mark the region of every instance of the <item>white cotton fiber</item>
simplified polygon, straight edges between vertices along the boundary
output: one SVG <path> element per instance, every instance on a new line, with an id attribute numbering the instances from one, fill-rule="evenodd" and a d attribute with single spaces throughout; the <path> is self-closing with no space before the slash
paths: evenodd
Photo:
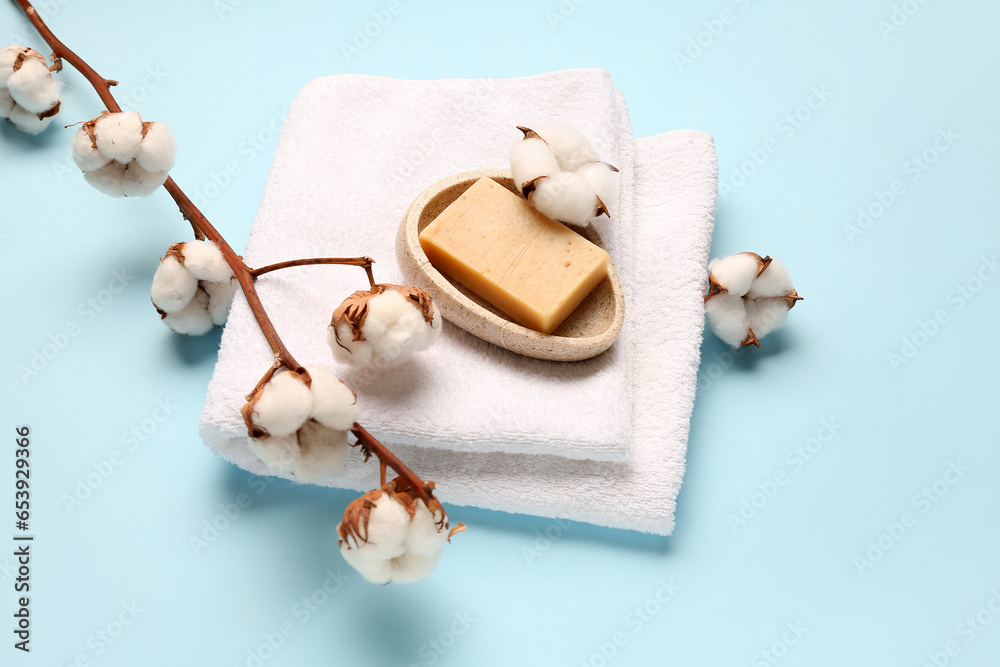
<path id="1" fill-rule="evenodd" d="M 185 307 L 178 311 L 169 314 L 163 319 L 163 323 L 174 332 L 187 335 L 201 335 L 211 330 L 213 324 L 207 310 L 208 302 L 208 295 L 202 290 L 197 290 Z"/>
<path id="2" fill-rule="evenodd" d="M 341 543 L 341 551 L 347 561 L 353 565 L 357 561 L 365 561 L 388 560 L 402 555 L 405 550 L 405 540 L 409 525 L 410 517 L 405 507 L 398 501 L 383 492 L 377 500 L 373 501 L 375 506 L 371 510 L 367 526 L 367 531 L 363 521 L 359 521 L 358 536 L 350 534 Z"/>
<path id="3" fill-rule="evenodd" d="M 0 87 L 0 117 L 7 118 L 10 114 L 16 104 L 9 92 L 5 87 Z"/>
<path id="4" fill-rule="evenodd" d="M 142 122 L 138 113 L 131 111 L 112 113 L 102 116 L 96 121 L 95 128 L 96 141 L 99 149 L 104 155 L 122 164 L 127 164 L 135 158 L 142 140 Z"/>
<path id="5" fill-rule="evenodd" d="M 168 313 L 178 312 L 187 306 L 197 291 L 198 281 L 174 256 L 168 255 L 161 262 L 154 275 L 151 287 L 151 295 L 153 303 L 161 310 Z"/>
<path id="6" fill-rule="evenodd" d="M 510 152 L 510 164 L 513 182 L 520 193 L 524 184 L 538 177 L 549 176 L 559 171 L 559 164 L 543 140 L 536 138 L 526 138 L 513 143 Z"/>
<path id="7" fill-rule="evenodd" d="M 152 172 L 144 169 L 135 162 L 131 162 L 127 166 L 123 176 L 123 192 L 126 197 L 143 197 L 148 196 L 157 190 L 165 181 L 167 177 L 167 172 Z"/>
<path id="8" fill-rule="evenodd" d="M 205 240 L 193 240 L 185 243 L 182 248 L 182 253 L 184 257 L 184 264 L 188 271 L 199 280 L 218 282 L 228 281 L 234 274 L 232 269 L 225 260 L 222 252 L 215 243 Z"/>
<path id="9" fill-rule="evenodd" d="M 311 384 L 310 389 L 313 395 L 313 404 L 311 417 L 321 424 L 331 429 L 346 431 L 352 428 L 357 419 L 358 409 L 356 398 L 353 392 L 328 368 L 324 366 L 309 366 L 305 367 L 311 378 Z"/>
<path id="10" fill-rule="evenodd" d="M 50 116 L 43 118 L 39 118 L 38 114 L 30 112 L 19 105 L 15 105 L 8 117 L 17 129 L 28 134 L 37 135 L 46 129 L 52 122 L 54 116 Z"/>
<path id="11" fill-rule="evenodd" d="M 543 139 L 558 162 L 563 171 L 575 171 L 586 163 L 598 160 L 598 156 L 592 147 L 587 137 L 571 126 L 565 125 L 549 125 L 538 128 L 534 128 L 539 137 Z"/>
<path id="12" fill-rule="evenodd" d="M 350 449 L 346 431 L 329 428 L 312 420 L 307 420 L 297 432 L 299 448 L 301 453 L 299 460 L 293 470 L 296 480 L 302 483 L 311 483 L 342 474 L 346 469 L 346 463 Z"/>
<path id="13" fill-rule="evenodd" d="M 406 539 L 406 549 L 408 554 L 415 554 L 437 560 L 447 543 L 449 530 L 443 527 L 443 510 L 438 510 L 433 516 L 423 501 L 417 501 L 415 510 Z M 442 527 L 438 529 L 439 521 Z"/>
<path id="14" fill-rule="evenodd" d="M 767 298 L 753 299 L 747 298 L 744 303 L 749 320 L 749 326 L 759 340 L 771 332 L 779 328 L 784 322 L 789 311 L 788 301 L 778 298 Z"/>
<path id="15" fill-rule="evenodd" d="M 201 282 L 202 287 L 209 295 L 208 311 L 211 319 L 216 326 L 222 326 L 227 321 L 234 295 L 239 288 L 239 283 L 235 278 L 220 282 L 213 282 L 205 281 Z"/>
<path id="16" fill-rule="evenodd" d="M 747 253 L 740 253 L 726 257 L 713 259 L 709 264 L 708 268 L 712 278 L 732 295 L 741 296 L 745 295 L 750 288 L 756 277 L 760 266 L 760 262 L 755 255 Z"/>
<path id="17" fill-rule="evenodd" d="M 354 341 L 352 326 L 346 322 L 341 322 L 335 327 L 328 327 L 327 341 L 336 362 L 359 368 L 365 368 L 371 363 L 373 352 L 373 345 L 367 341 Z"/>
<path id="18" fill-rule="evenodd" d="M 72 155 L 75 163 L 83 172 L 94 171 L 108 164 L 110 159 L 93 146 L 89 133 L 82 127 L 71 137 Z"/>
<path id="19" fill-rule="evenodd" d="M 148 127 L 145 135 L 142 140 L 135 158 L 139 165 L 148 171 L 155 172 L 167 172 L 175 165 L 176 141 L 172 132 L 167 124 L 160 122 L 153 122 Z"/>
<path id="20" fill-rule="evenodd" d="M 388 289 L 382 293 L 370 299 L 368 303 L 368 312 L 362 327 L 362 335 L 373 346 L 369 365 L 378 368 L 386 368 L 400 364 L 415 353 L 429 348 L 439 337 L 441 329 L 440 311 L 436 309 L 431 323 L 427 322 L 418 306 L 395 289 Z"/>
<path id="21" fill-rule="evenodd" d="M 583 166 L 577 171 L 587 182 L 593 191 L 602 201 L 610 213 L 617 205 L 619 191 L 618 174 L 607 164 L 603 162 L 592 162 Z"/>
<path id="22" fill-rule="evenodd" d="M 714 333 L 727 344 L 734 348 L 739 347 L 746 338 L 750 324 L 743 298 L 740 295 L 724 292 L 715 295 L 708 299 L 705 304 L 708 321 Z"/>
<path id="23" fill-rule="evenodd" d="M 407 553 L 390 561 L 391 571 L 389 576 L 392 583 L 399 584 L 415 583 L 424 579 L 432 573 L 437 567 L 439 559 L 423 556 L 413 553 Z"/>
<path id="24" fill-rule="evenodd" d="M 110 162 L 102 168 L 92 171 L 85 171 L 84 176 L 85 180 L 100 192 L 115 197 L 123 197 L 125 194 L 124 181 L 124 177 L 126 166 L 115 162 Z"/>
<path id="25" fill-rule="evenodd" d="M 754 282 L 747 293 L 748 298 L 785 296 L 791 293 L 793 287 L 791 278 L 787 270 L 779 260 L 772 258 L 771 262 Z"/>
<path id="26" fill-rule="evenodd" d="M 22 66 L 9 77 L 7 84 L 10 94 L 18 104 L 27 110 L 36 114 L 48 111 L 58 103 L 62 85 L 53 80 L 47 66 L 35 58 L 29 58 L 22 61 Z"/>
<path id="27" fill-rule="evenodd" d="M 584 226 L 594 215 L 597 206 L 595 195 L 585 179 L 577 173 L 564 171 L 543 179 L 537 183 L 535 191 L 531 194 L 530 201 L 538 211 L 555 220 L 577 226 Z"/>
<path id="28" fill-rule="evenodd" d="M 271 436 L 280 437 L 294 434 L 308 419 L 312 406 L 312 395 L 309 389 L 296 373 L 288 371 L 275 374 L 264 387 L 262 393 L 254 405 L 251 421 L 266 430 Z"/>
<path id="29" fill-rule="evenodd" d="M 250 450 L 272 471 L 276 473 L 284 473 L 293 472 L 299 463 L 301 454 L 296 436 L 292 434 L 284 437 L 277 437 L 273 436 L 261 439 L 249 438 Z"/>

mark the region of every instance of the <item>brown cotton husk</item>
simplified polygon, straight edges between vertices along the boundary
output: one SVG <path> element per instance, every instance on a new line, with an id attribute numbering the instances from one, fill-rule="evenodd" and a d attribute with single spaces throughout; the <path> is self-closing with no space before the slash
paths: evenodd
<path id="1" fill-rule="evenodd" d="M 521 188 L 523 196 L 530 201 L 530 197 L 537 188 L 537 184 L 548 176 L 539 176 L 521 184 Z"/>
<path id="2" fill-rule="evenodd" d="M 349 504 L 345 511 L 343 519 L 338 527 L 339 547 L 349 536 L 357 544 L 367 542 L 368 528 L 371 512 L 379 498 L 385 494 L 405 508 L 411 520 L 415 514 L 418 502 L 423 502 L 415 493 L 404 477 L 398 477 L 384 484 L 381 488 L 369 491 Z M 437 524 L 438 531 L 449 529 L 448 517 L 439 501 L 431 494 L 431 500 L 426 506 L 433 517 L 439 512 L 441 517 Z M 465 529 L 464 524 L 459 524 L 449 532 L 449 540 L 452 535 Z M 434 481 L 426 481 L 425 488 L 431 493 L 434 488 Z"/>
<path id="3" fill-rule="evenodd" d="M 33 59 L 37 60 L 48 67 L 48 64 L 44 56 L 36 50 L 25 46 L 20 53 L 16 57 L 12 67 L 13 72 L 19 71 L 26 60 Z"/>
<path id="4" fill-rule="evenodd" d="M 599 196 L 595 196 L 597 205 L 596 205 L 594 217 L 597 217 L 601 215 L 606 215 L 610 218 L 610 215 L 606 206 Z"/>
<path id="5" fill-rule="evenodd" d="M 793 288 L 790 294 L 782 297 L 778 297 L 786 300 L 789 309 L 792 309 L 797 301 L 803 300 L 803 297 L 799 296 L 794 288 Z"/>
<path id="6" fill-rule="evenodd" d="M 339 324 L 346 323 L 351 327 L 354 341 L 365 341 L 362 330 L 368 311 L 368 303 L 374 297 L 390 289 L 398 292 L 414 303 L 420 310 L 426 322 L 432 322 L 434 314 L 433 303 L 430 296 L 426 291 L 414 286 L 404 286 L 389 284 L 376 284 L 369 290 L 358 290 L 345 299 L 335 310 L 332 316 L 330 325 L 336 331 Z"/>
<path id="7" fill-rule="evenodd" d="M 172 245 L 166 251 L 164 256 L 161 260 L 165 259 L 168 257 L 172 257 L 181 264 L 183 265 L 185 260 L 183 253 L 184 242 L 180 242 Z"/>
<path id="8" fill-rule="evenodd" d="M 43 120 L 46 118 L 54 116 L 58 113 L 61 107 L 61 101 L 57 101 L 54 106 L 47 110 L 42 112 L 38 113 L 39 120 Z"/>
<path id="9" fill-rule="evenodd" d="M 82 128 L 90 140 L 92 148 L 97 149 L 96 133 L 95 129 L 97 121 L 110 113 L 106 110 L 103 110 L 99 116 L 87 121 L 82 124 Z"/>
<path id="10" fill-rule="evenodd" d="M 240 410 L 248 430 L 249 437 L 257 439 L 265 439 L 271 436 L 267 430 L 253 422 L 252 417 L 254 413 L 256 404 L 263 392 L 263 385 L 254 392 L 249 400 Z"/>
<path id="11" fill-rule="evenodd" d="M 547 142 L 533 130 L 529 128 L 522 126 L 516 126 L 517 129 L 521 131 L 524 135 L 523 140 L 531 139 L 536 138 L 542 141 L 547 144 Z"/>
<path id="12" fill-rule="evenodd" d="M 157 312 L 160 316 L 162 321 L 164 318 L 165 320 L 168 315 L 168 313 L 157 306 L 155 302 L 153 301 L 151 296 L 150 300 Z"/>
<path id="13" fill-rule="evenodd" d="M 751 345 L 757 346 L 755 347 L 760 348 L 760 344 L 759 340 L 756 335 L 752 330 L 753 329 L 748 329 L 746 338 L 744 340 L 741 344 L 744 348 Z"/>

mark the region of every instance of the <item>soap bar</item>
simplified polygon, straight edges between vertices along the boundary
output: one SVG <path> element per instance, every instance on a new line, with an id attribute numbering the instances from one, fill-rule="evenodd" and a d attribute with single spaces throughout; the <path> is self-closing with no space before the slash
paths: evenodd
<path id="1" fill-rule="evenodd" d="M 436 217 L 419 235 L 421 247 L 435 268 L 461 283 L 506 314 L 517 323 L 545 334 L 551 334 L 600 282 L 607 273 L 608 253 L 562 224 L 539 213 L 522 198 L 489 178 L 480 179 Z"/>

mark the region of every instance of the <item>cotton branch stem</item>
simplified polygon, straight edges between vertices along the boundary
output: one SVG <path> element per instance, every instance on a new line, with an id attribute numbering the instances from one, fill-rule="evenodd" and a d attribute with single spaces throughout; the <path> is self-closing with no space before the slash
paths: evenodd
<path id="1" fill-rule="evenodd" d="M 430 503 L 433 494 L 428 491 L 424 482 L 396 456 L 359 424 L 355 423 L 351 430 L 361 444 L 374 453 L 379 459 L 381 463 L 391 468 L 401 477 L 407 480 L 414 491 L 426 504 Z"/>
<path id="2" fill-rule="evenodd" d="M 237 278 L 250 306 L 251 310 L 274 354 L 276 362 L 269 375 L 282 366 L 296 373 L 306 374 L 305 370 L 294 358 L 282 342 L 264 309 L 254 285 L 255 277 L 269 271 L 290 266 L 313 264 L 348 264 L 365 267 L 370 283 L 374 285 L 371 269 L 372 260 L 366 257 L 341 259 L 337 258 L 296 260 L 280 263 L 252 271 L 178 185 L 169 176 L 163 186 L 177 204 L 185 220 L 190 223 L 197 238 L 206 238 L 217 245 Z M 53 51 L 53 60 L 58 63 L 67 62 L 81 73 L 92 86 L 109 112 L 117 113 L 123 111 L 109 89 L 119 83 L 102 76 L 54 35 L 28 0 L 15 0 L 28 19 Z M 389 466 L 410 483 L 416 494 L 428 504 L 432 497 L 424 482 L 398 458 L 359 424 L 355 423 L 351 430 L 362 444 L 375 454 L 382 463 Z"/>
<path id="3" fill-rule="evenodd" d="M 371 257 L 366 257 L 344 258 L 308 258 L 285 261 L 250 270 L 251 276 L 255 279 L 261 275 L 277 270 L 297 266 L 320 265 L 339 265 L 356 266 L 364 268 L 370 282 L 370 286 L 374 286 L 374 281 L 371 268 L 374 261 Z"/>

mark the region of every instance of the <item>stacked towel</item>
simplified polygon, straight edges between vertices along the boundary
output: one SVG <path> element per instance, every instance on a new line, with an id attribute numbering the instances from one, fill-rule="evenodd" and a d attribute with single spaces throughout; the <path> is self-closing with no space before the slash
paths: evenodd
<path id="1" fill-rule="evenodd" d="M 407 205 L 425 186 L 454 172 L 503 164 L 511 138 L 496 128 L 474 127 L 475 112 L 446 132 L 403 125 L 412 141 L 400 143 L 399 131 L 370 136 L 363 146 L 355 142 L 356 124 L 337 125 L 341 108 L 361 108 L 371 119 L 396 106 L 404 113 L 419 113 L 420 105 L 463 107 L 471 85 L 521 124 L 549 117 L 578 125 L 587 134 L 600 137 L 598 152 L 618 156 L 623 188 L 620 234 L 601 228 L 626 286 L 627 328 L 617 346 L 594 361 L 568 365 L 527 360 L 520 383 L 478 386 L 449 374 L 433 375 L 443 361 L 430 355 L 443 348 L 468 353 L 461 373 L 479 378 L 500 366 L 506 370 L 493 376 L 506 383 L 509 355 L 449 326 L 437 347 L 393 383 L 345 374 L 345 380 L 358 391 L 363 420 L 423 478 L 436 480 L 442 502 L 571 519 L 667 535 L 673 529 L 675 500 L 680 487 L 696 379 L 703 322 L 702 294 L 717 191 L 717 163 L 711 136 L 683 130 L 632 143 L 623 102 L 603 71 L 579 70 L 517 80 L 473 82 L 408 82 L 356 76 L 323 78 L 306 86 L 290 112 L 246 254 L 250 264 L 321 254 L 372 254 L 359 234 L 345 245 L 340 232 L 356 224 L 374 235 L 375 221 L 358 214 L 372 201 L 387 197 L 399 211 L 384 223 L 394 229 Z M 238 298 L 227 326 L 202 421 L 202 436 L 217 453 L 255 473 L 267 472 L 246 446 L 245 430 L 238 413 L 243 397 L 272 358 L 242 299 Z M 316 344 L 340 296 L 365 284 L 329 276 L 338 269 L 325 267 L 280 271 L 273 286 L 260 282 L 265 301 L 287 343 L 303 364 L 328 360 Z M 409 166 L 381 180 L 359 179 L 351 191 L 342 181 L 320 188 L 327 169 L 341 169 L 337 155 L 364 162 L 363 148 L 380 169 L 387 168 L 378 142 L 386 142 Z M 363 491 L 377 484 L 377 467 L 352 456 L 346 476 L 334 481 L 337 486 Z M 564 434 L 603 428 L 623 408 L 627 414 L 615 437 L 601 442 L 591 439 L 574 449 Z M 495 428 L 513 432 L 533 424 L 535 440 L 496 441 L 482 451 L 474 450 L 474 438 Z M 597 92 L 612 100 L 603 118 L 574 116 L 574 112 Z M 480 397 L 514 399 L 527 393 L 531 398 L 513 412 L 495 406 L 479 412 Z M 326 149 L 340 151 L 324 158 L 305 144 L 337 137 Z M 412 401 L 426 401 L 426 421 L 414 420 Z M 444 428 L 457 432 L 453 441 L 435 442 Z M 319 176 L 309 176 L 300 165 L 306 155 Z M 632 447 L 613 447 L 620 433 Z M 570 402 L 562 394 L 586 385 Z M 282 196 L 286 190 L 298 193 L 299 200 Z M 310 272 L 304 279 L 291 272 Z M 437 376 L 444 387 L 430 383 Z"/>
<path id="2" fill-rule="evenodd" d="M 577 70 L 521 79 L 495 80 L 406 81 L 355 75 L 320 78 L 304 86 L 289 111 L 244 257 L 252 267 L 298 257 L 372 255 L 376 281 L 406 284 L 394 259 L 398 225 L 411 202 L 427 187 L 451 174 L 472 169 L 508 166 L 510 145 L 522 136 L 515 126 L 566 121 L 590 136 L 601 157 L 632 174 L 632 137 L 627 112 L 607 73 L 600 70 Z M 623 341 L 595 359 L 570 364 L 529 359 L 498 348 L 447 323 L 441 341 L 406 365 L 380 375 L 337 368 L 343 380 L 359 394 L 362 424 L 385 442 L 467 451 L 542 454 L 617 462 L 627 459 L 631 437 L 631 364 Z M 258 283 L 260 295 L 281 337 L 300 363 L 334 365 L 325 335 L 333 309 L 354 290 L 368 288 L 364 273 L 356 268 L 322 266 L 284 270 L 263 276 Z M 203 418 L 203 429 L 208 440 L 232 438 L 244 429 L 239 410 L 246 394 L 274 359 L 240 293 L 229 318 Z M 616 264 L 627 264 L 631 235 L 631 178 L 623 178 L 621 202 L 611 223 L 602 217 L 598 229 Z"/>

